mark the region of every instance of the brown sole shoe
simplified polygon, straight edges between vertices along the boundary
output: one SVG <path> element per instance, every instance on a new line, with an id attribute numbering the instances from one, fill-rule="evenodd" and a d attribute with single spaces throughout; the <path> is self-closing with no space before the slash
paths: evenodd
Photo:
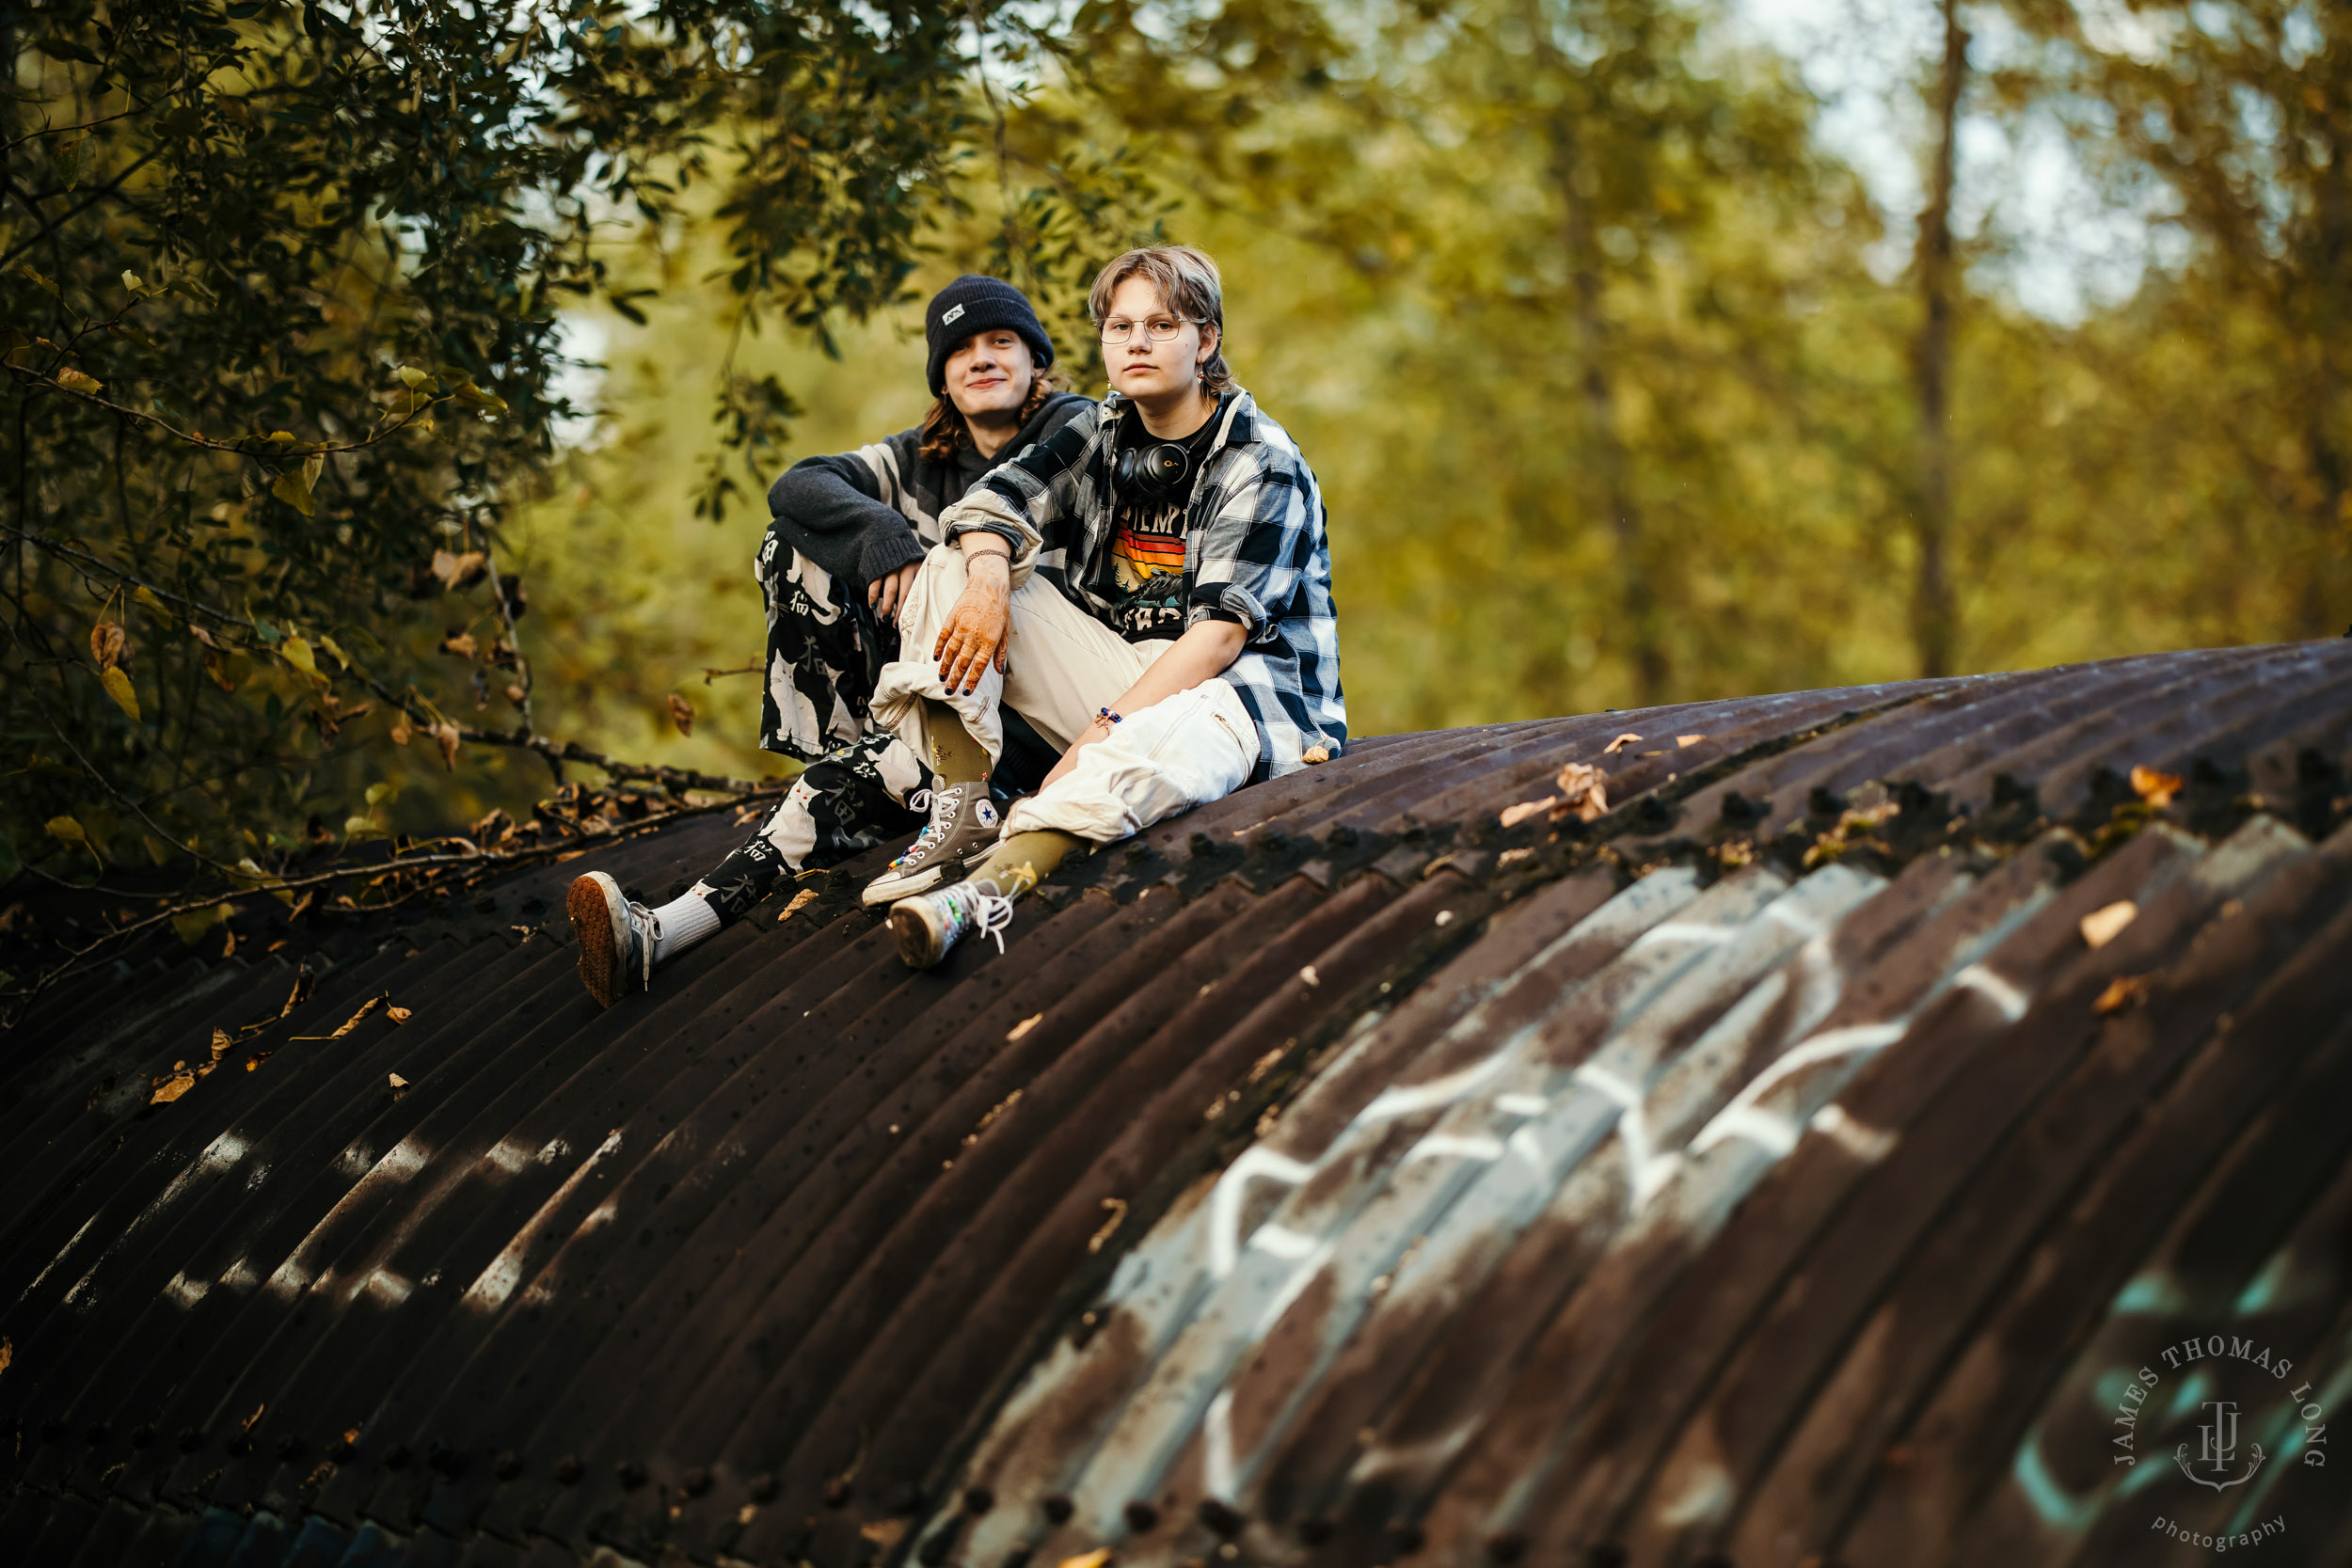
<path id="1" fill-rule="evenodd" d="M 597 875 L 593 874 L 577 877 L 567 892 L 566 903 L 579 946 L 579 973 L 585 988 L 601 1007 L 609 1008 L 625 991 L 622 963 L 607 893 Z"/>
<path id="2" fill-rule="evenodd" d="M 934 925 L 930 910 L 911 901 L 893 909 L 889 922 L 898 953 L 905 964 L 912 969 L 926 970 L 936 966 L 945 955 L 940 929 Z"/>

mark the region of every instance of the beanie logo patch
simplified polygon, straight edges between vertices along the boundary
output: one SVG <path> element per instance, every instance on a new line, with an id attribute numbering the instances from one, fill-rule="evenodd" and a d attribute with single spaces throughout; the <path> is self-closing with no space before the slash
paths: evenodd
<path id="1" fill-rule="evenodd" d="M 959 304 L 944 313 L 941 319 L 942 327 L 951 325 L 964 314 L 966 309 L 964 305 Z"/>

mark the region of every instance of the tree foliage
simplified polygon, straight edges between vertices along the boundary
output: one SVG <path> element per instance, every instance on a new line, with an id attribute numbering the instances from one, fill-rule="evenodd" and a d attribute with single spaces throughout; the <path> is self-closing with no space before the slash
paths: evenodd
<path id="1" fill-rule="evenodd" d="M 811 329 L 898 298 L 975 124 L 968 54 L 983 10 L 894 5 L 379 0 L 307 4 L 59 0 L 0 20 L 11 93 L 0 111 L 0 319 L 6 319 L 6 711 L 11 773 L 0 853 L 53 877 L 148 861 L 228 873 L 368 824 L 358 795 L 385 764 L 354 762 L 362 738 L 455 752 L 477 741 L 564 751 L 532 727 L 526 585 L 499 567 L 505 515 L 548 463 L 564 403 L 561 308 L 594 295 L 626 316 L 639 307 L 613 279 L 600 241 L 614 224 L 720 223 L 730 313 L 739 327 L 769 317 Z M 790 400 L 773 380 L 723 373 L 715 391 L 734 448 L 771 451 Z M 715 463 L 699 479 L 700 504 L 716 515 L 741 491 L 732 467 Z M 466 674 L 451 678 L 443 645 L 471 646 Z"/>

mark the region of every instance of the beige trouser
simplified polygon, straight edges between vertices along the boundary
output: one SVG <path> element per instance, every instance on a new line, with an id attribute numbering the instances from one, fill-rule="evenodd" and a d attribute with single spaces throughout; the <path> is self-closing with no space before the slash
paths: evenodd
<path id="1" fill-rule="evenodd" d="M 950 544 L 930 549 L 898 615 L 902 657 L 882 669 L 870 711 L 921 756 L 930 756 L 925 699 L 948 704 L 994 763 L 1004 749 L 999 705 L 1010 705 L 1057 749 L 1066 750 L 1104 707 L 1114 705 L 1172 642 L 1129 643 L 1046 584 L 1035 578 L 1011 593 L 1008 671 L 987 670 L 972 692 L 949 695 L 930 651 L 967 580 L 961 549 Z M 1087 748 L 1070 773 L 1008 813 L 1006 832 L 1055 828 L 1101 843 L 1127 836 L 1168 816 L 1229 794 L 1246 781 L 1259 759 L 1255 730 L 1235 690 L 1222 678 L 1213 678 L 1124 719 L 1108 737 Z"/>

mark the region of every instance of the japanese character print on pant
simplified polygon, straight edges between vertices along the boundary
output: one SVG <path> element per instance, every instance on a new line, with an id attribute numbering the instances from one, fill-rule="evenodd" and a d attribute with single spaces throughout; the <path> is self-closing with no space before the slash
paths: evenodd
<path id="1" fill-rule="evenodd" d="M 932 772 L 895 733 L 879 732 L 863 736 L 810 764 L 761 826 L 714 871 L 704 877 L 691 891 L 707 900 L 724 926 L 739 920 L 771 892 L 783 879 L 801 871 L 833 866 L 888 840 L 914 832 L 926 818 L 906 801 L 932 785 Z"/>
<path id="2" fill-rule="evenodd" d="M 897 627 L 881 626 L 866 603 L 863 584 L 831 575 L 790 546 L 771 525 L 755 558 L 755 574 L 762 589 L 769 628 L 764 668 L 760 746 L 813 764 L 835 749 L 855 741 L 865 733 L 875 679 L 882 666 L 898 656 Z"/>

